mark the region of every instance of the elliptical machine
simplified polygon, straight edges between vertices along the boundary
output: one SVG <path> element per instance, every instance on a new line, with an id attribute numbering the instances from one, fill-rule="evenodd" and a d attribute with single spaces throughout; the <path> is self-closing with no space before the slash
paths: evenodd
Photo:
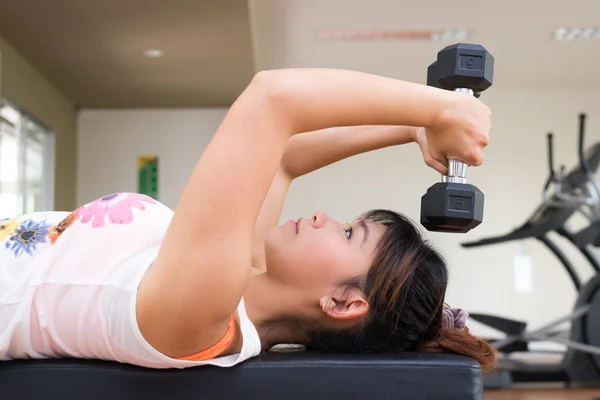
<path id="1" fill-rule="evenodd" d="M 483 314 L 469 314 L 473 319 L 505 333 L 505 339 L 489 341 L 502 354 L 499 369 L 494 375 L 486 376 L 484 381 L 486 388 L 502 388 L 511 386 L 513 382 L 566 382 L 574 384 L 600 384 L 600 261 L 593 247 L 600 247 L 600 190 L 593 177 L 600 164 L 600 142 L 593 145 L 584 153 L 585 114 L 580 114 L 578 147 L 579 165 L 566 174 L 564 165 L 557 174 L 553 164 L 552 134 L 547 134 L 550 174 L 544 186 L 542 203 L 525 223 L 506 235 L 461 244 L 466 248 L 476 247 L 532 238 L 540 241 L 559 259 L 577 290 L 578 296 L 573 312 L 557 319 L 533 331 L 527 331 L 524 322 Z M 530 352 L 529 343 L 536 341 L 559 343 L 567 347 L 560 364 L 535 363 L 510 359 L 510 353 L 523 351 Z M 547 235 L 551 232 L 555 232 L 564 237 L 580 251 L 597 274 L 584 285 L 572 264 L 561 250 Z M 568 222 L 575 213 L 581 213 L 589 225 L 577 231 L 571 229 Z M 571 330 L 564 336 L 555 329 L 566 321 L 571 323 Z"/>

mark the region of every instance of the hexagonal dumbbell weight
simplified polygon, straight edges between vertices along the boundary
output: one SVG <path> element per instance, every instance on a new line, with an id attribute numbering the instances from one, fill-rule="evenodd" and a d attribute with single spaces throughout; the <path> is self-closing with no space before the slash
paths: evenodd
<path id="1" fill-rule="evenodd" d="M 442 176 L 441 181 L 430 187 L 421 199 L 421 224 L 429 231 L 441 232 L 464 233 L 478 226 L 483 220 L 484 194 L 475 186 L 467 183 L 466 176 L 467 164 L 457 160 L 448 160 L 448 176 Z M 437 61 L 428 67 L 427 85 L 443 89 L 464 92 L 479 98 L 480 93 L 491 86 L 493 80 L 494 58 L 485 48 L 479 45 L 461 43 L 449 46 L 441 50 L 438 54 Z"/>

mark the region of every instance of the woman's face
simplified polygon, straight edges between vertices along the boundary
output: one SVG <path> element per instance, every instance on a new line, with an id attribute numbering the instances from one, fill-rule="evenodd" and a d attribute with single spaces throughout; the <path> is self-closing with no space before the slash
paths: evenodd
<path id="1" fill-rule="evenodd" d="M 317 212 L 309 219 L 300 218 L 296 221 L 291 221 L 272 229 L 265 241 L 265 252 L 268 275 L 293 290 L 298 289 L 310 296 L 326 296 L 341 283 L 349 279 L 365 276 L 372 264 L 377 244 L 385 231 L 385 226 L 366 220 L 358 220 L 348 224 L 341 223 L 322 212 Z"/>

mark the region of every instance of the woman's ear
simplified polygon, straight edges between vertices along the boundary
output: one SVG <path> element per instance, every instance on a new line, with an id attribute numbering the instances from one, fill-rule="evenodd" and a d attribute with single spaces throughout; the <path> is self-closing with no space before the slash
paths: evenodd
<path id="1" fill-rule="evenodd" d="M 332 295 L 330 296 L 323 296 L 320 300 L 320 305 L 324 313 L 335 319 L 348 320 L 359 318 L 367 314 L 369 307 L 362 291 L 358 288 L 346 289 L 342 288 Z"/>

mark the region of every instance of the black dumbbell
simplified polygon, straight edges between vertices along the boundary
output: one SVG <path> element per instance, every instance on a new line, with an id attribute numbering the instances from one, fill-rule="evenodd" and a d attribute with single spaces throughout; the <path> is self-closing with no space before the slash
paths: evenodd
<path id="1" fill-rule="evenodd" d="M 484 195 L 476 186 L 467 183 L 466 178 L 467 164 L 457 160 L 448 160 L 448 176 L 442 176 L 442 181 L 432 185 L 421 199 L 421 223 L 428 231 L 442 232 L 465 233 L 478 226 L 483 221 Z M 447 90 L 459 91 L 479 97 L 481 93 L 492 85 L 494 64 L 494 58 L 485 48 L 479 45 L 461 43 L 446 47 L 437 54 L 437 61 L 428 67 L 427 85 Z"/>

